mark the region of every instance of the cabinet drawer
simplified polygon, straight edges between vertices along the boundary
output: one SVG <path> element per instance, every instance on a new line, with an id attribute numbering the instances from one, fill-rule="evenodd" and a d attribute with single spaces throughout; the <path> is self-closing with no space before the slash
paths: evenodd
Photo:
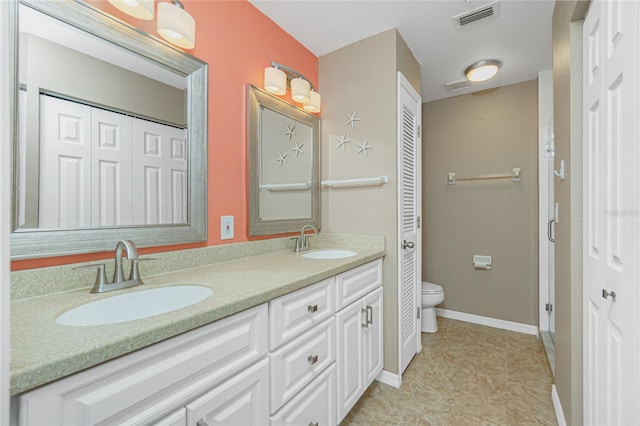
<path id="1" fill-rule="evenodd" d="M 270 363 L 271 382 L 270 386 L 271 413 L 275 412 L 327 367 L 333 363 L 335 359 L 334 320 L 331 318 L 284 346 L 277 351 L 269 355 Z"/>
<path id="2" fill-rule="evenodd" d="M 269 302 L 269 348 L 273 350 L 315 326 L 334 314 L 334 302 L 333 289 L 334 277 L 280 297 Z"/>
<path id="3" fill-rule="evenodd" d="M 377 260 L 360 266 L 336 276 L 335 290 L 336 296 L 336 310 L 339 310 L 360 298 L 382 284 L 382 259 Z"/>
<path id="4" fill-rule="evenodd" d="M 271 417 L 271 426 L 310 425 L 317 425 L 328 426 L 335 425 L 335 405 L 336 401 L 335 394 L 335 364 L 332 364 L 329 368 L 322 373 L 287 404 L 281 410 Z"/>
<path id="5" fill-rule="evenodd" d="M 268 405 L 268 384 L 269 378 L 268 361 L 265 359 L 247 369 L 186 405 L 187 425 L 223 426 L 228 425 L 258 426 L 266 424 L 269 418 Z"/>
<path id="6" fill-rule="evenodd" d="M 167 415 L 206 390 L 239 372 L 267 354 L 267 305 L 263 304 L 100 365 L 24 394 L 20 398 L 20 423 L 24 425 L 97 424 L 148 424 L 163 415 Z"/>

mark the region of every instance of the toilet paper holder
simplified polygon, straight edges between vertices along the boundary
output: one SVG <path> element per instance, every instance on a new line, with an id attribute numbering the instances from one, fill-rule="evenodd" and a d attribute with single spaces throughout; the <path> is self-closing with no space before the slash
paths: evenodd
<path id="1" fill-rule="evenodd" d="M 491 270 L 492 268 L 492 258 L 491 256 L 481 255 L 474 255 L 473 258 L 473 266 L 475 269 L 484 270 Z"/>

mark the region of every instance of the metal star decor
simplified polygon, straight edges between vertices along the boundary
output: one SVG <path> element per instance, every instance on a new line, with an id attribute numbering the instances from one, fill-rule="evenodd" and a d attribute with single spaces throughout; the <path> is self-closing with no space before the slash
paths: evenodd
<path id="1" fill-rule="evenodd" d="M 368 139 L 369 138 L 365 139 L 363 143 L 358 143 L 358 145 L 360 148 L 357 152 L 356 154 L 359 154 L 361 152 L 363 152 L 365 157 L 367 157 L 367 150 L 373 148 L 372 146 L 368 145 Z"/>
<path id="2" fill-rule="evenodd" d="M 344 134 L 340 137 L 336 137 L 337 141 L 338 139 L 338 145 L 337 143 L 336 148 L 338 148 L 342 147 L 344 151 L 346 148 L 345 144 L 351 142 L 349 139 L 346 139 L 346 135 L 343 133 Z"/>
<path id="3" fill-rule="evenodd" d="M 347 114 L 348 120 L 345 124 L 345 126 L 350 124 L 353 130 L 354 126 L 355 128 L 355 123 L 356 121 L 360 121 L 360 118 L 357 117 L 357 112 L 355 109 L 354 111 L 351 115 Z"/>
<path id="4" fill-rule="evenodd" d="M 279 157 L 275 160 L 280 163 L 280 167 L 282 167 L 284 163 L 287 163 L 286 156 L 287 158 L 287 154 L 282 154 L 284 153 L 279 152 Z M 366 151 L 365 154 L 366 156 Z"/>
<path id="5" fill-rule="evenodd" d="M 290 140 L 291 140 L 294 135 L 296 135 L 296 133 L 294 133 L 294 130 L 296 126 L 294 123 L 293 125 L 289 126 L 287 126 L 287 131 L 285 132 L 285 136 L 288 136 Z"/>
<path id="6" fill-rule="evenodd" d="M 301 143 L 295 142 L 295 147 L 290 150 L 294 152 L 295 152 L 297 158 L 300 154 L 304 154 L 304 153 L 301 148 L 304 146 L 304 143 Z"/>

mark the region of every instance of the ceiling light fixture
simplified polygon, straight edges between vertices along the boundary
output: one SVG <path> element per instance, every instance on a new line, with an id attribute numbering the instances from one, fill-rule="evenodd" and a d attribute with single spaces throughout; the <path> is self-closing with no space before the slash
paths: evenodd
<path id="1" fill-rule="evenodd" d="M 314 113 L 320 112 L 321 106 L 321 97 L 307 78 L 300 73 L 288 67 L 273 61 L 270 67 L 265 68 L 264 77 L 264 89 L 276 95 L 285 95 L 287 87 L 290 87 L 292 94 L 292 99 L 297 102 L 303 104 L 303 108 L 308 111 Z"/>
<path id="2" fill-rule="evenodd" d="M 195 21 L 193 17 L 184 10 L 184 6 L 179 0 L 171 0 L 171 2 L 162 2 L 158 3 L 158 11 L 157 28 L 158 32 L 164 39 L 173 44 L 186 49 L 193 49 L 195 45 Z"/>
<path id="3" fill-rule="evenodd" d="M 153 19 L 154 15 L 154 0 L 108 0 L 113 6 L 131 16 L 144 20 L 149 20 Z"/>
<path id="4" fill-rule="evenodd" d="M 495 75 L 502 64 L 499 60 L 482 60 L 473 64 L 465 69 L 465 73 L 466 77 L 469 81 L 476 82 L 480 82 L 485 81 L 491 78 Z"/>

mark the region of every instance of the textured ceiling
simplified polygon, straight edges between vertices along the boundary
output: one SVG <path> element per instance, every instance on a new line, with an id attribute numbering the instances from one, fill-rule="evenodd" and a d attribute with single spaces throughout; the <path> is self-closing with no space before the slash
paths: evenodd
<path id="1" fill-rule="evenodd" d="M 486 1 L 445 0 L 437 1 L 418 0 L 414 1 L 394 0 L 375 1 L 363 0 L 316 1 L 312 0 L 250 0 L 252 4 L 319 57 L 357 41 L 396 27 L 420 63 L 423 102 L 516 83 L 537 78 L 537 72 L 551 68 L 551 23 L 555 0 L 503 0 L 499 2 L 499 16 L 490 18 L 468 25 L 461 31 L 454 26 L 452 17 L 491 3 Z M 497 76 L 485 83 L 474 83 L 472 87 L 453 92 L 447 90 L 443 84 L 465 78 L 463 72 L 466 67 L 480 59 L 498 59 L 504 63 Z"/>

